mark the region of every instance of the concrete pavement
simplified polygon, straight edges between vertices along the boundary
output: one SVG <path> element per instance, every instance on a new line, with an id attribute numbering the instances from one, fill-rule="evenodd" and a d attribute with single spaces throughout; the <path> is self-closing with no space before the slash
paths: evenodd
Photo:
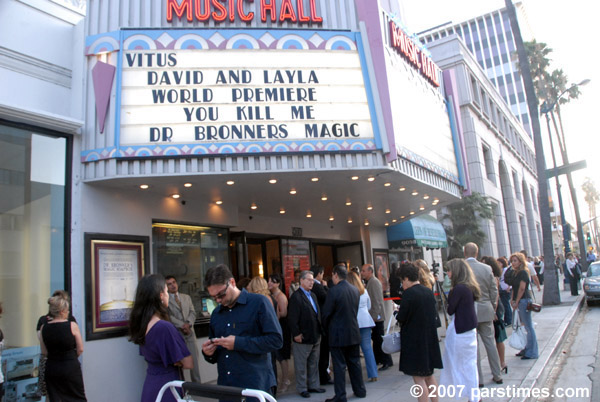
<path id="1" fill-rule="evenodd" d="M 481 391 L 483 400 L 488 401 L 504 401 L 519 402 L 540 399 L 533 397 L 526 397 L 527 389 L 543 387 L 554 361 L 561 350 L 560 346 L 574 324 L 578 313 L 583 301 L 582 290 L 579 296 L 571 296 L 569 291 L 561 291 L 561 304 L 556 306 L 544 306 L 540 313 L 534 313 L 534 320 L 540 356 L 537 360 L 523 360 L 515 356 L 516 351 L 510 347 L 506 340 L 506 361 L 508 368 L 508 373 L 504 375 L 504 384 L 498 385 L 493 382 L 487 359 L 482 364 L 484 378 L 479 380 L 486 385 Z M 366 383 L 367 391 L 367 398 L 361 399 L 353 396 L 348 377 L 346 381 L 348 400 L 385 402 L 410 401 L 417 400 L 409 394 L 413 383 L 412 378 L 401 373 L 398 368 L 399 354 L 393 355 L 394 367 L 379 373 L 379 381 L 372 383 Z M 311 394 L 310 399 L 301 397 L 295 390 L 293 372 L 293 362 L 290 360 L 291 374 L 291 384 L 287 392 L 278 395 L 277 401 L 322 401 L 334 395 L 333 385 L 324 386 L 327 392 L 322 394 Z M 440 345 L 443 351 L 445 332 L 444 326 L 438 332 L 441 339 Z M 440 398 L 441 402 L 458 400 L 453 398 Z M 363 375 L 366 380 L 366 371 L 363 360 Z M 537 299 L 541 300 L 541 293 L 536 292 Z M 440 372 L 436 369 L 435 375 L 438 379 Z M 513 329 L 507 329 L 509 337 Z M 506 396 L 497 396 L 502 392 Z M 482 350 L 483 357 L 486 351 Z"/>

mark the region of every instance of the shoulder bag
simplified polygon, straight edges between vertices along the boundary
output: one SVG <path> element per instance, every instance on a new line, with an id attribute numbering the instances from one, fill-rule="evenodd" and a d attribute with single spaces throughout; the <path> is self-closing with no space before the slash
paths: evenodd
<path id="1" fill-rule="evenodd" d="M 383 337 L 382 349 L 384 353 L 389 354 L 400 352 L 400 331 L 389 333 L 392 321 L 396 318 L 392 316 L 389 321 L 388 327 L 386 333 Z"/>
<path id="2" fill-rule="evenodd" d="M 535 295 L 533 288 L 532 287 L 531 292 L 533 296 L 533 302 L 528 302 L 526 309 L 527 311 L 540 312 L 542 308 L 542 305 L 537 303 L 536 304 Z"/>
<path id="3" fill-rule="evenodd" d="M 520 351 L 524 349 L 527 343 L 527 335 L 524 328 L 520 323 L 518 311 L 516 309 L 514 314 L 512 328 L 513 326 L 513 331 L 509 339 L 509 346 L 515 349 Z"/>

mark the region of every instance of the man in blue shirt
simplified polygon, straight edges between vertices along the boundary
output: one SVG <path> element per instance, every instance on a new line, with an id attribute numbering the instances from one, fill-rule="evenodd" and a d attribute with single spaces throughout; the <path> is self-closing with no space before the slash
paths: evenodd
<path id="1" fill-rule="evenodd" d="M 212 312 L 209 330 L 209 340 L 203 343 L 202 350 L 205 360 L 218 365 L 218 385 L 232 386 L 262 390 L 273 394 L 276 383 L 270 355 L 282 346 L 282 332 L 274 309 L 267 298 L 262 295 L 248 293 L 245 289 L 239 290 L 227 265 L 222 264 L 208 270 L 205 276 L 205 284 L 210 295 L 219 305 Z"/>

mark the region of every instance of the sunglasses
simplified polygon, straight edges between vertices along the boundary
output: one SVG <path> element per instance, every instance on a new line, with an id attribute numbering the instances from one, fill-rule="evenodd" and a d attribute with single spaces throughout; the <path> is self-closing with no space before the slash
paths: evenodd
<path id="1" fill-rule="evenodd" d="M 214 296 L 211 297 L 216 301 L 218 301 L 224 298 L 225 297 L 229 286 L 229 282 L 228 281 L 224 289 L 220 292 Z"/>

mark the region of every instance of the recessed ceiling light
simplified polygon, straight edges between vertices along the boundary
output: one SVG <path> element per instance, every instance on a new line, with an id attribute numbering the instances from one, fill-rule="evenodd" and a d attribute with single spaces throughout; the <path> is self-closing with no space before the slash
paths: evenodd
<path id="1" fill-rule="evenodd" d="M 329 219 L 329 221 L 334 221 L 334 217 L 332 216 L 330 216 Z"/>
<path id="2" fill-rule="evenodd" d="M 229 180 L 225 183 L 230 186 L 234 184 L 235 182 L 233 180 Z"/>
<path id="3" fill-rule="evenodd" d="M 321 197 L 322 202 L 323 201 L 327 201 L 328 197 L 327 199 L 327 195 L 326 197 L 325 195 Z"/>
<path id="4" fill-rule="evenodd" d="M 214 202 L 216 203 L 215 204 L 219 205 L 223 204 L 223 201 L 222 200 L 218 200 Z"/>
<path id="5" fill-rule="evenodd" d="M 386 187 L 390 187 L 391 185 L 391 183 L 389 182 L 387 182 L 383 185 Z"/>
<path id="6" fill-rule="evenodd" d="M 189 183 L 184 183 L 184 187 L 188 188 L 192 187 L 192 183 L 187 182 Z"/>
<path id="7" fill-rule="evenodd" d="M 149 185 L 147 184 L 143 184 L 139 186 L 141 190 L 142 189 L 144 190 L 149 188 Z"/>
<path id="8" fill-rule="evenodd" d="M 311 181 L 314 182 L 318 182 L 319 180 L 319 178 L 318 177 L 315 177 L 311 178 Z"/>
<path id="9" fill-rule="evenodd" d="M 367 219 L 364 223 L 365 226 L 369 226 L 370 223 L 369 223 Z"/>
<path id="10" fill-rule="evenodd" d="M 391 210 L 390 209 L 386 209 L 385 212 L 386 214 L 390 214 L 391 212 Z"/>
<path id="11" fill-rule="evenodd" d="M 423 196 L 423 200 L 424 199 L 426 200 L 430 198 L 430 196 L 426 194 Z"/>
<path id="12" fill-rule="evenodd" d="M 395 223 L 397 222 L 397 219 L 393 219 L 392 222 Z M 404 218 L 403 216 L 402 218 Z"/>
<path id="13" fill-rule="evenodd" d="M 348 201 L 344 204 L 347 206 L 351 206 L 352 205 L 351 201 Z"/>
<path id="14" fill-rule="evenodd" d="M 410 194 L 414 196 L 418 195 L 418 191 L 416 190 L 412 190 L 414 191 Z"/>
<path id="15" fill-rule="evenodd" d="M 367 179 L 370 183 L 371 182 L 375 181 L 375 177 L 370 177 Z"/>
<path id="16" fill-rule="evenodd" d="M 313 217 L 312 216 L 311 212 L 309 211 L 307 211 L 306 217 L 309 218 Z"/>
<path id="17" fill-rule="evenodd" d="M 284 209 L 280 209 L 279 213 L 281 214 L 285 214 L 286 212 Z"/>
<path id="18" fill-rule="evenodd" d="M 399 191 L 401 191 L 401 192 L 406 190 L 406 188 L 405 187 L 401 187 L 400 186 Z"/>
<path id="19" fill-rule="evenodd" d="M 403 219 L 407 216 L 402 215 L 404 216 L 401 216 L 401 219 Z"/>
<path id="20" fill-rule="evenodd" d="M 370 204 L 368 207 L 367 205 L 367 210 L 371 211 L 372 209 L 373 211 L 373 208 Z"/>
<path id="21" fill-rule="evenodd" d="M 347 223 L 349 223 L 349 224 L 353 222 L 352 218 L 348 218 Z"/>
<path id="22" fill-rule="evenodd" d="M 289 193 L 293 195 L 297 194 L 297 191 L 295 189 L 291 189 Z"/>
<path id="23" fill-rule="evenodd" d="M 422 210 L 426 209 L 425 208 L 422 204 L 419 209 Z"/>
<path id="24" fill-rule="evenodd" d="M 256 210 L 258 208 L 256 204 L 254 203 L 253 204 L 252 203 L 250 207 L 252 210 Z"/>
<path id="25" fill-rule="evenodd" d="M 172 194 L 171 197 L 175 199 L 176 199 L 180 198 L 180 194 Z"/>
<path id="26" fill-rule="evenodd" d="M 278 182 L 277 181 L 276 179 L 270 179 L 269 182 L 270 184 L 274 184 Z"/>
<path id="27" fill-rule="evenodd" d="M 411 212 L 408 214 L 413 215 L 416 213 L 414 211 L 409 211 Z"/>
<path id="28" fill-rule="evenodd" d="M 384 226 L 389 226 L 389 222 L 385 222 Z"/>
<path id="29" fill-rule="evenodd" d="M 352 175 L 351 180 L 355 180 L 354 181 L 359 179 L 359 176 L 353 176 Z"/>

